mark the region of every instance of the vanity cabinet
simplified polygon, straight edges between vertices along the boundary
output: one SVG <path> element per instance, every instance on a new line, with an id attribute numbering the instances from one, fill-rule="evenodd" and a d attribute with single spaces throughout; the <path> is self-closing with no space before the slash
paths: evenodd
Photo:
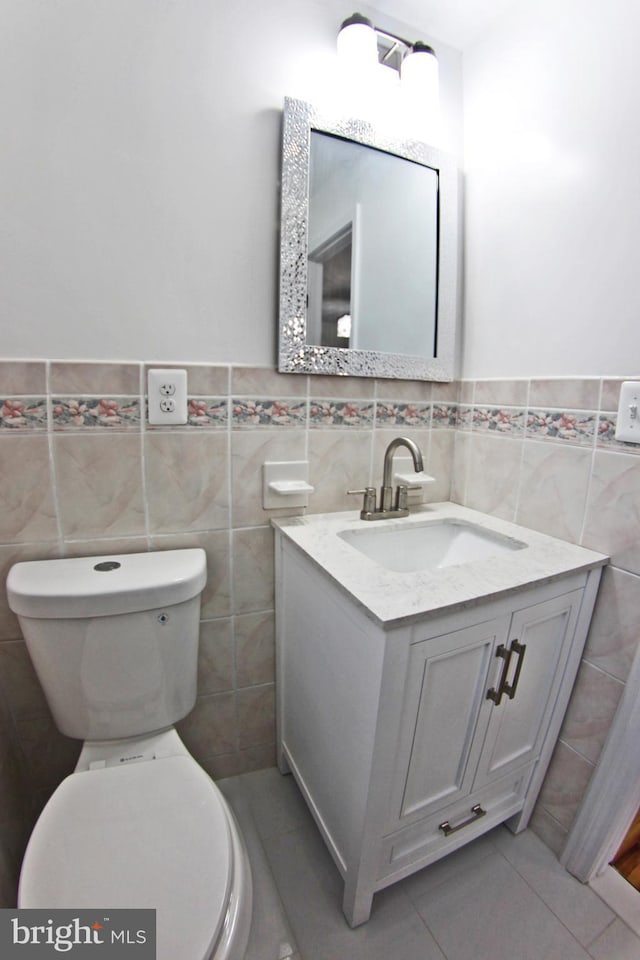
<path id="1" fill-rule="evenodd" d="M 276 531 L 276 591 L 278 690 L 278 760 L 281 771 L 293 773 L 345 883 L 343 910 L 352 927 L 368 920 L 374 892 L 433 862 L 504 821 L 515 833 L 526 827 L 557 738 L 579 664 L 600 577 L 600 568 L 575 572 L 453 610 L 449 609 L 386 624 L 377 621 L 280 531 Z"/>

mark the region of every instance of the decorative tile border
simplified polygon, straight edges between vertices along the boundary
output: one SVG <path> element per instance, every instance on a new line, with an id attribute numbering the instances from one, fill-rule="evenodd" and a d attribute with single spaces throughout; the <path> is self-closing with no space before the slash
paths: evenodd
<path id="1" fill-rule="evenodd" d="M 614 437 L 617 424 L 617 412 L 604 412 L 599 414 L 596 438 L 596 445 L 600 448 L 619 451 L 631 454 L 640 454 L 640 443 L 631 443 L 618 440 Z"/>
<path id="2" fill-rule="evenodd" d="M 0 398 L 0 430 L 16 432 L 39 430 L 47 430 L 47 406 L 45 397 L 18 397 L 14 398 Z"/>
<path id="3" fill-rule="evenodd" d="M 429 428 L 431 424 L 431 412 L 432 408 L 430 403 L 410 402 L 376 401 L 375 421 L 376 427 L 399 427 L 403 428 L 412 427 Z"/>
<path id="4" fill-rule="evenodd" d="M 229 423 L 229 405 L 226 398 L 218 397 L 188 397 L 188 425 L 199 428 L 226 428 Z"/>
<path id="5" fill-rule="evenodd" d="M 232 427 L 276 426 L 280 427 L 305 426 L 307 418 L 307 399 L 276 400 L 268 399 L 243 399 L 232 399 L 231 420 Z"/>
<path id="6" fill-rule="evenodd" d="M 457 410 L 456 427 L 461 430 L 466 431 L 470 431 L 473 426 L 473 407 L 465 404 L 459 405 Z"/>
<path id="7" fill-rule="evenodd" d="M 333 427 L 372 427 L 374 422 L 375 405 L 373 400 L 360 401 L 323 399 L 315 399 L 310 401 L 309 414 L 309 424 L 310 428 Z"/>
<path id="8" fill-rule="evenodd" d="M 54 430 L 101 429 L 123 430 L 140 429 L 141 420 L 140 401 L 138 397 L 97 398 L 93 397 L 59 398 L 55 396 L 52 400 L 52 424 Z"/>
<path id="9" fill-rule="evenodd" d="M 452 403 L 434 403 L 432 410 L 432 428 L 456 428 L 458 421 L 458 404 Z"/>
<path id="10" fill-rule="evenodd" d="M 532 409 L 528 411 L 526 428 L 527 436 L 539 439 L 565 441 L 585 445 L 594 444 L 597 417 L 597 413 L 590 411 L 572 411 Z"/>
<path id="11" fill-rule="evenodd" d="M 525 410 L 521 408 L 499 407 L 473 407 L 473 429 L 485 432 L 491 432 L 501 435 L 522 437 L 524 433 L 525 419 Z"/>

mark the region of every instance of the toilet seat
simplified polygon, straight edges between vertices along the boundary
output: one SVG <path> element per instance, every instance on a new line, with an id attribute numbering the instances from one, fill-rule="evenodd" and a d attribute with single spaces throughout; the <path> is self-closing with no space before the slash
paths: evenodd
<path id="1" fill-rule="evenodd" d="M 214 783 L 190 756 L 170 756 L 75 772 L 64 780 L 47 803 L 29 841 L 20 878 L 19 903 L 20 907 L 69 908 L 147 907 L 156 909 L 158 960 L 208 960 L 223 932 L 233 879 L 233 846 L 225 803 Z"/>

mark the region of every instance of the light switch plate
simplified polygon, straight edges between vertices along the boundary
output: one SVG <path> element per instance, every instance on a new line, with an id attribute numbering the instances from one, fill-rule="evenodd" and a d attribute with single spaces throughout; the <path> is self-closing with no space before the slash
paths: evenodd
<path id="1" fill-rule="evenodd" d="M 640 381 L 626 381 L 621 385 L 615 437 L 617 440 L 634 443 L 640 443 Z"/>

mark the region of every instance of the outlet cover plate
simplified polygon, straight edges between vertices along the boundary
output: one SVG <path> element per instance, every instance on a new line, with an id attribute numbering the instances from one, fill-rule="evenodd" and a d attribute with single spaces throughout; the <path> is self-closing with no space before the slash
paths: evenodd
<path id="1" fill-rule="evenodd" d="M 171 425 L 187 423 L 187 373 L 185 369 L 163 368 L 157 368 L 148 370 L 148 422 L 153 425 Z"/>

